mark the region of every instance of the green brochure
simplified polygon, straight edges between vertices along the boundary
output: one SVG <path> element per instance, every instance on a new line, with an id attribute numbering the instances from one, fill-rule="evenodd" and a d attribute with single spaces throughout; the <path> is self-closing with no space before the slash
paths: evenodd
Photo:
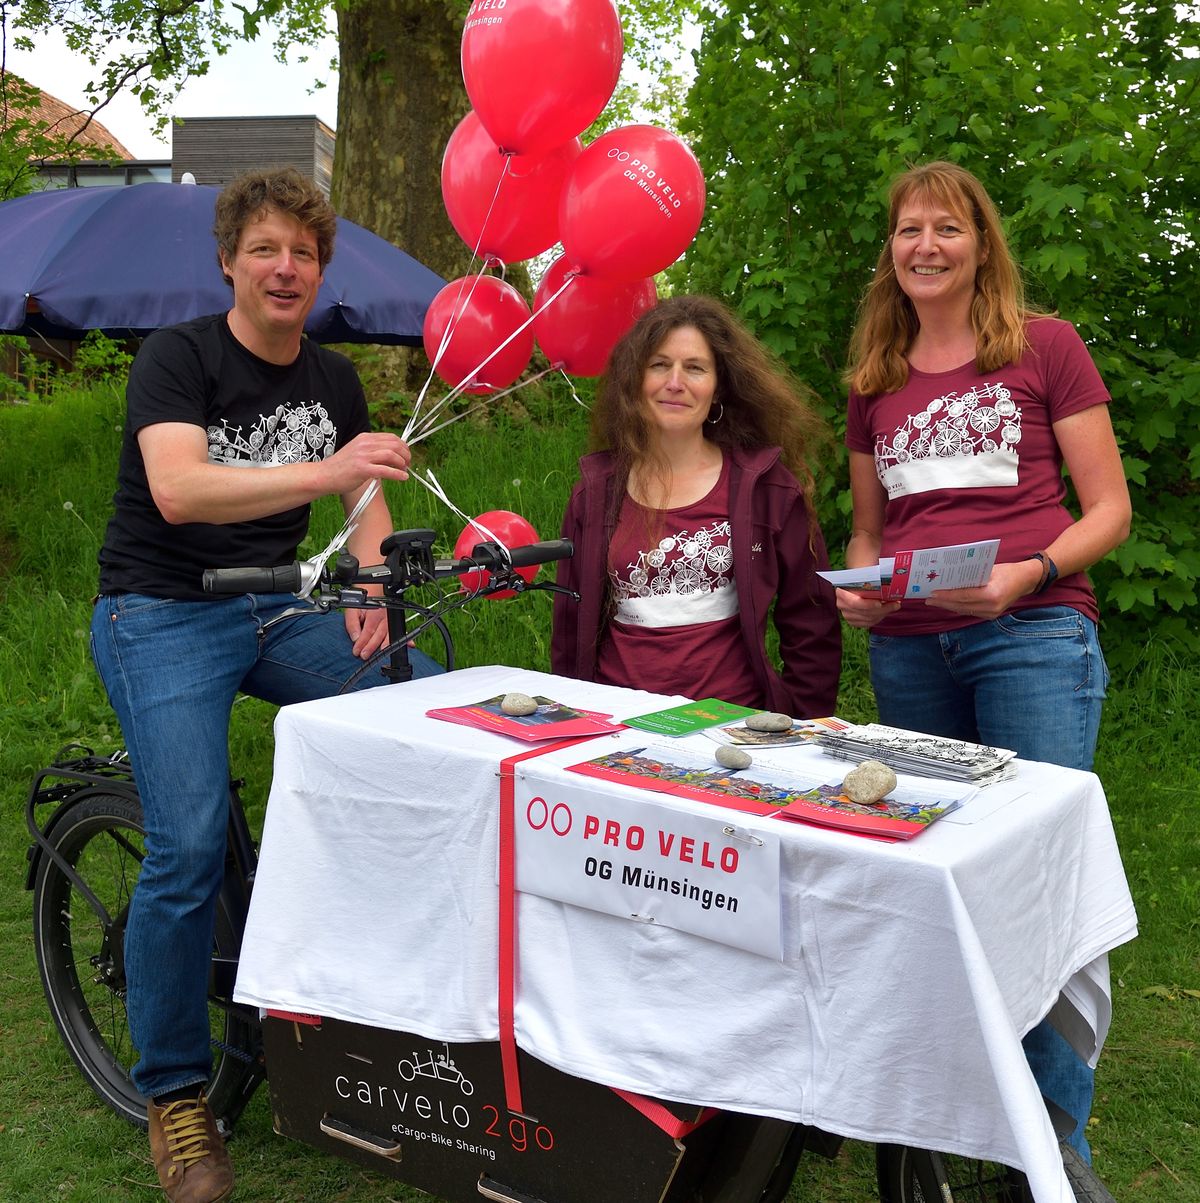
<path id="1" fill-rule="evenodd" d="M 724 723 L 728 723 L 758 712 L 755 708 L 737 705 L 713 698 L 685 703 L 678 706 L 622 720 L 627 726 L 669 736 L 682 736 Z"/>

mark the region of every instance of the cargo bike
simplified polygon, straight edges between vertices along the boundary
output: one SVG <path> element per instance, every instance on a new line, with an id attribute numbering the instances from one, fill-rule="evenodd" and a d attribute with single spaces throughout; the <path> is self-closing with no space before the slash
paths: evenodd
<path id="1" fill-rule="evenodd" d="M 496 1043 L 453 1044 L 309 1015 L 266 1012 L 233 1001 L 234 985 L 257 863 L 257 850 L 239 794 L 240 782 L 232 780 L 225 875 L 217 906 L 210 985 L 213 1069 L 208 1098 L 227 1136 L 263 1080 L 270 1082 L 277 1131 L 456 1203 L 482 1198 L 530 1203 L 774 1203 L 786 1197 L 804 1152 L 835 1157 L 842 1139 L 801 1124 L 625 1094 L 561 1072 L 520 1051 L 517 1055 L 526 1106 L 518 1113 L 505 1106 L 504 1066 Z M 140 805 L 131 766 L 124 752 L 101 756 L 75 745 L 35 776 L 25 807 L 31 843 L 26 883 L 33 895 L 33 931 L 42 984 L 55 1025 L 83 1077 L 106 1105 L 135 1125 L 146 1124 L 145 1104 L 128 1075 L 136 1059 L 124 1012 L 123 929 L 144 851 Z M 484 541 L 462 560 L 434 559 L 432 530 L 397 531 L 383 543 L 384 563 L 363 568 L 345 552 L 330 567 L 293 564 L 279 568 L 215 570 L 205 575 L 212 592 L 293 592 L 297 612 L 375 606 L 387 608 L 390 642 L 362 671 L 381 664 L 390 681 L 409 679 L 407 646 L 428 627 L 440 634 L 451 669 L 454 647 L 443 616 L 479 597 L 544 588 L 517 571 L 571 555 L 571 544 L 559 539 L 512 549 Z M 876 1146 L 878 1192 L 884 1203 L 952 1203 L 965 1200 L 1025 1203 L 1033 1198 L 1023 1175 L 1006 1167 L 904 1146 Z M 1112 1198 L 1090 1168 L 1064 1143 L 1064 1167 L 1077 1201 L 1099 1203 Z M 384 1090 L 413 1122 L 375 1123 Z M 419 605 L 407 595 L 413 587 L 431 587 L 434 601 Z M 335 1105 L 311 1084 L 321 1079 L 334 1083 Z M 438 583 L 465 577 L 471 587 L 448 591 Z M 347 1059 L 361 1071 L 345 1073 Z"/>

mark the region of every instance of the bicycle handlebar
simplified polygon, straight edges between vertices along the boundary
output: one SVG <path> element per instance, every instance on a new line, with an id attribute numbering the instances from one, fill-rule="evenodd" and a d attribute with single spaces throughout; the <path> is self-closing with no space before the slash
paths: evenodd
<path id="1" fill-rule="evenodd" d="M 271 567 L 246 567 L 206 569 L 201 577 L 204 593 L 216 594 L 263 593 L 299 593 L 315 584 L 321 574 L 308 562 L 294 561 L 288 564 Z M 466 558 L 433 561 L 432 577 L 440 578 L 480 571 L 491 572 L 532 566 L 569 558 L 574 550 L 571 540 L 555 539 L 508 549 L 495 542 L 480 542 Z M 382 564 L 365 569 L 355 574 L 355 583 L 386 584 L 389 572 Z"/>
<path id="2" fill-rule="evenodd" d="M 310 570 L 306 573 L 307 565 L 296 560 L 291 563 L 274 567 L 252 567 L 208 569 L 203 572 L 202 587 L 204 592 L 218 594 L 255 593 L 299 593 L 307 583 L 305 577 L 314 575 Z"/>
<path id="3" fill-rule="evenodd" d="M 566 539 L 555 539 L 506 549 L 509 561 L 514 568 L 527 567 L 569 558 L 573 555 L 573 543 Z M 471 556 L 453 562 L 448 574 L 455 575 L 479 568 L 506 568 L 503 557 L 497 554 L 498 543 L 481 543 L 474 548 Z"/>

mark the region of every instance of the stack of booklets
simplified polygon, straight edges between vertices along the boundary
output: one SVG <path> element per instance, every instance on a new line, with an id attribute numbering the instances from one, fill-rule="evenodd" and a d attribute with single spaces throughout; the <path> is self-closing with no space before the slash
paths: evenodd
<path id="1" fill-rule="evenodd" d="M 946 780 L 966 781 L 980 787 L 1003 780 L 1013 775 L 1015 768 L 1011 763 L 1016 755 L 1012 751 L 900 729 L 879 724 L 849 725 L 842 731 L 820 732 L 814 739 L 825 753 L 840 759 L 858 761 L 874 759 L 892 767 L 895 772 Z"/>

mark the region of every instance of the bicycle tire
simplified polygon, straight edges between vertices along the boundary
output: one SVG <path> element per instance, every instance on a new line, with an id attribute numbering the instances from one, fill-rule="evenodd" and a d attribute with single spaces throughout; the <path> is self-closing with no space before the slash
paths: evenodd
<path id="1" fill-rule="evenodd" d="M 877 1173 L 881 1203 L 1034 1203 L 1024 1174 L 1004 1165 L 906 1146 L 878 1145 L 877 1150 Z"/>
<path id="2" fill-rule="evenodd" d="M 1067 1177 L 1076 1199 L 1076 1203 L 1115 1203 L 1115 1199 L 1093 1168 L 1072 1146 L 1062 1143 L 1060 1148 Z"/>
<path id="3" fill-rule="evenodd" d="M 877 1147 L 877 1172 L 881 1203 L 1035 1203 L 1026 1177 L 1022 1172 L 1000 1164 L 903 1146 L 881 1145 Z M 1114 1199 L 1094 1170 L 1072 1147 L 1064 1142 L 1059 1146 L 1066 1175 L 1077 1203 L 1115 1203 Z"/>
<path id="4" fill-rule="evenodd" d="M 101 790 L 83 790 L 56 813 L 45 832 L 50 846 L 72 866 L 109 912 L 111 923 L 104 924 L 65 872 L 43 850 L 34 882 L 33 931 L 40 976 L 51 1014 L 68 1052 L 97 1096 L 118 1115 L 143 1128 L 147 1126 L 146 1101 L 133 1085 L 129 1073 L 138 1056 L 129 1034 L 125 1005 L 123 939 L 128 907 L 144 856 L 144 830 L 140 806 L 135 799 Z M 213 1028 L 214 1066 L 208 1094 L 216 1116 L 239 1110 L 248 1080 L 255 1074 L 259 1040 L 249 1018 L 215 1002 L 209 1007 Z M 241 936 L 233 917 L 237 912 L 223 891 L 217 907 L 213 955 L 236 957 Z"/>

